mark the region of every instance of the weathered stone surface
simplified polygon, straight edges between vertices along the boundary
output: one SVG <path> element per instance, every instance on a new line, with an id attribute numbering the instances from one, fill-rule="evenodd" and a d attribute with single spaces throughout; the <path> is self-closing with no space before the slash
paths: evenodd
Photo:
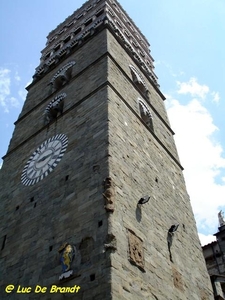
<path id="1" fill-rule="evenodd" d="M 1 272 L 1 299 L 15 299 L 15 291 L 8 295 L 4 291 L 6 284 L 30 286 L 42 285 L 50 289 L 52 285 L 69 286 L 79 285 L 81 289 L 78 293 L 70 296 L 74 299 L 112 299 L 141 300 L 145 299 L 170 300 L 186 300 L 213 299 L 212 292 L 197 233 L 196 227 L 179 160 L 164 104 L 162 95 L 130 53 L 125 48 L 112 28 L 106 27 L 98 31 L 73 52 L 33 84 L 29 88 L 27 99 L 16 125 L 12 139 L 0 173 L 1 179 L 0 193 L 1 205 L 0 217 L 2 221 L 1 240 L 2 249 L 0 255 L 2 261 Z M 53 171 L 44 179 L 32 186 L 24 186 L 20 179 L 23 168 L 30 156 L 46 139 L 63 132 L 68 138 L 68 147 L 61 160 Z M 69 281 L 63 283 L 58 280 L 61 271 L 57 251 L 64 241 L 74 245 L 77 251 L 72 267 L 74 272 Z M 65 93 L 63 113 L 47 126 L 43 125 L 43 111 L 58 93 Z M 54 92 L 50 89 L 49 83 L 58 70 L 70 61 L 75 61 L 69 81 Z M 153 131 L 149 128 L 141 118 L 138 102 L 139 97 L 143 99 L 149 106 L 153 119 Z M 140 91 L 133 81 L 129 65 L 133 65 L 142 74 L 149 92 L 148 97 Z M 171 251 L 174 263 L 170 261 L 167 242 L 168 229 L 175 223 L 183 224 L 174 235 Z M 64 294 L 47 294 L 42 295 L 41 299 L 64 299 Z M 107 178 L 112 178 L 113 190 L 108 191 L 101 183 Z M 139 198 L 150 194 L 150 201 L 138 207 Z M 38 294 L 31 293 L 28 299 L 40 299 Z M 104 197 L 112 202 L 108 207 Z M 108 5 L 113 5 L 111 1 L 107 1 Z M 94 1 L 87 1 L 87 6 Z"/>
<path id="2" fill-rule="evenodd" d="M 144 255 L 143 242 L 140 238 L 135 235 L 135 233 L 129 230 L 128 231 L 129 250 L 129 258 L 130 262 L 138 267 L 142 270 L 144 271 Z"/>

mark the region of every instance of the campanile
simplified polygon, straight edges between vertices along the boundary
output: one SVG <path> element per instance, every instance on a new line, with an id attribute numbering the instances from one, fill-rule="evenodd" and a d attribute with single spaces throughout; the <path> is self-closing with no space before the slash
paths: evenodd
<path id="1" fill-rule="evenodd" d="M 27 87 L 28 93 L 22 110 L 15 124 L 15 129 L 0 173 L 1 223 L 0 250 L 1 264 L 1 299 L 39 299 L 128 300 L 210 300 L 214 299 L 199 240 L 193 214 L 182 173 L 183 168 L 179 159 L 164 103 L 165 98 L 160 90 L 149 49 L 149 43 L 118 2 L 114 0 L 89 0 L 48 35 L 46 46 L 42 51 L 40 63 L 35 71 L 32 83 Z M 22 295 L 18 292 L 23 288 L 31 289 Z M 13 285 L 12 291 L 7 291 L 8 285 Z"/>

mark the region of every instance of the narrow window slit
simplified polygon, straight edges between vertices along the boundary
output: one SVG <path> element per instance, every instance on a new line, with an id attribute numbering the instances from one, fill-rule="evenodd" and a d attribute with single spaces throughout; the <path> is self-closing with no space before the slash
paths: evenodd
<path id="1" fill-rule="evenodd" d="M 4 235 L 3 241 L 1 249 L 2 251 L 5 247 L 6 239 L 7 235 Z"/>

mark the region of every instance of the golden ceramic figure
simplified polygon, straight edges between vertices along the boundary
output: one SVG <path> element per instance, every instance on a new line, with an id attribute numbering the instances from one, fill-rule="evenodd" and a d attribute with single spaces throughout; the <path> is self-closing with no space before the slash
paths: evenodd
<path id="1" fill-rule="evenodd" d="M 60 260 L 62 267 L 62 271 L 63 273 L 69 271 L 71 269 L 71 265 L 75 255 L 75 250 L 74 246 L 71 245 L 67 243 L 65 243 L 59 248 L 58 252 L 60 253 Z"/>

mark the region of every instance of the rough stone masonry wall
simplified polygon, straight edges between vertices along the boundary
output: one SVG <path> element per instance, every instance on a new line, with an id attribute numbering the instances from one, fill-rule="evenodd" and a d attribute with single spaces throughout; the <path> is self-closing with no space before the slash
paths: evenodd
<path id="1" fill-rule="evenodd" d="M 106 43 L 105 32 L 100 32 L 95 38 L 86 43 L 68 58 L 64 60 L 56 67 L 33 85 L 30 86 L 24 106 L 17 122 L 9 148 L 10 151 L 24 141 L 30 136 L 42 128 L 43 128 L 43 114 L 50 101 L 59 94 L 66 93 L 66 97 L 64 101 L 64 112 L 83 98 L 87 96 L 90 92 L 96 89 L 105 82 L 106 66 L 102 66 L 106 63 L 106 60 L 100 60 L 98 59 L 106 53 Z M 70 61 L 76 62 L 72 69 L 72 77 L 68 83 L 58 90 L 54 91 L 50 82 L 56 72 Z M 30 124 L 35 124 L 35 126 L 30 126 Z M 90 48 L 92 53 L 90 54 Z"/>
<path id="2" fill-rule="evenodd" d="M 106 76 L 106 57 L 95 64 L 90 64 L 97 59 L 96 53 L 101 56 L 105 48 L 105 44 L 90 55 L 90 50 L 93 45 L 93 40 L 70 58 L 76 61 L 74 76 L 69 83 L 60 90 L 66 93 L 64 114 L 46 128 L 38 120 L 49 100 L 42 92 L 49 82 L 50 76 L 42 79 L 38 84 L 39 88 L 31 87 L 23 110 L 28 113 L 23 120 L 23 125 L 17 125 L 11 144 L 11 152 L 6 156 L 1 172 L 1 188 L 0 192 L 1 206 L 1 246 L 5 235 L 6 239 L 4 247 L 0 253 L 2 263 L 1 272 L 1 299 L 16 299 L 14 293 L 9 295 L 3 292 L 7 284 L 21 285 L 34 287 L 38 285 L 49 287 L 53 284 L 67 286 L 79 285 L 81 289 L 78 294 L 74 295 L 74 299 L 107 299 L 110 295 L 110 272 L 109 253 L 104 249 L 108 231 L 107 215 L 104 208 L 103 187 L 103 181 L 108 175 L 108 118 Z M 38 183 L 32 186 L 23 186 L 20 179 L 23 168 L 30 156 L 43 141 L 61 132 L 68 136 L 68 147 L 62 159 L 52 173 Z M 58 249 L 66 241 L 76 246 L 77 251 L 73 267 L 75 275 L 74 279 L 63 284 L 58 281 L 61 270 L 58 254 Z M 64 294 L 55 295 L 43 294 L 41 299 L 64 299 Z M 30 113 L 27 108 L 38 104 L 36 99 L 44 99 L 43 103 Z M 41 295 L 30 294 L 28 299 L 35 299 Z M 84 57 L 87 57 L 89 64 L 85 65 Z M 24 139 L 28 139 L 25 144 L 20 144 Z"/>
<path id="3" fill-rule="evenodd" d="M 139 113 L 138 99 L 143 97 L 138 90 L 134 88 L 130 90 L 130 86 L 132 79 L 131 71 L 129 66 L 132 65 L 141 73 L 141 68 L 135 64 L 131 57 L 127 55 L 126 51 L 122 48 L 120 44 L 115 41 L 115 39 L 109 31 L 108 34 L 108 46 L 109 52 L 112 56 L 112 59 L 109 59 L 108 65 L 109 81 L 117 91 L 121 94 L 124 99 L 129 99 L 128 103 L 136 113 Z M 160 117 L 163 122 L 159 122 L 155 124 L 154 131 L 156 135 L 173 156 L 179 161 L 179 159 L 173 137 L 173 132 L 170 127 L 170 125 L 167 114 L 165 108 L 163 99 L 159 95 L 156 90 L 149 81 L 149 80 L 142 72 L 142 76 L 145 82 L 147 91 L 149 92 L 149 103 L 151 106 L 149 106 L 153 119 L 158 119 L 160 115 Z M 122 83 L 116 79 L 122 77 Z M 154 110 L 150 107 L 153 106 Z"/>
<path id="4" fill-rule="evenodd" d="M 123 75 L 116 65 L 111 62 L 109 76 L 112 88 L 109 88 L 109 134 L 110 172 L 115 184 L 115 210 L 112 217 L 112 231 L 117 240 L 117 251 L 112 254 L 112 269 L 113 299 L 139 299 L 176 300 L 180 299 L 187 300 L 204 300 L 213 299 L 210 283 L 197 234 L 196 226 L 185 185 L 183 176 L 180 166 L 171 158 L 154 137 L 149 129 L 145 127 L 139 117 L 130 110 L 129 105 L 137 112 L 133 98 L 136 93 L 136 89 Z M 168 150 L 176 156 L 176 148 L 171 136 L 169 143 L 165 138 L 165 127 L 160 119 L 154 116 L 153 121 L 156 134 L 164 145 L 168 145 Z M 166 112 L 160 96 L 152 93 L 154 99 L 150 98 L 165 120 Z M 175 233 L 170 251 L 168 247 L 168 231 L 171 225 L 180 223 L 180 225 Z M 111 54 L 119 65 L 125 65 L 126 61 L 129 63 L 130 58 L 123 51 L 123 55 L 116 55 L 112 50 Z M 140 207 L 137 206 L 138 200 L 145 195 L 151 195 L 150 201 Z M 114 44 L 111 38 L 110 45 Z M 127 92 L 123 92 L 125 86 Z"/>
<path id="5" fill-rule="evenodd" d="M 4 225 L 2 229 L 1 238 L 7 234 L 5 246 L 1 253 L 1 259 L 4 266 L 1 273 L 2 279 L 1 292 L 8 283 L 34 287 L 38 285 L 49 287 L 53 284 L 60 285 L 58 278 L 61 273 L 61 268 L 58 255 L 58 248 L 66 241 L 74 244 L 77 250 L 75 261 L 73 267 L 76 277 L 62 286 L 72 286 L 76 284 L 82 287 L 75 299 L 90 299 L 94 296 L 108 294 L 109 288 L 109 265 L 107 255 L 104 250 L 104 245 L 107 234 L 107 220 L 104 206 L 102 181 L 108 176 L 107 157 L 107 115 L 106 106 L 100 100 L 106 98 L 106 89 L 98 92 L 66 116 L 50 127 L 46 139 L 58 133 L 63 133 L 67 135 L 69 140 L 68 148 L 55 170 L 41 181 L 33 186 L 27 187 L 22 185 L 20 181 L 24 158 L 28 159 L 31 153 L 44 137 L 43 132 L 35 138 L 36 143 L 32 140 L 10 155 L 5 166 L 10 171 L 1 182 L 5 188 L 1 192 L 1 219 Z M 82 253 L 82 241 L 88 239 L 92 241 L 93 247 L 87 256 L 86 250 Z M 15 299 L 15 294 L 8 295 L 3 293 L 1 299 L 7 298 Z M 51 295 L 52 299 L 64 299 L 62 295 Z M 49 299 L 49 295 L 42 295 L 42 299 Z M 90 276 L 95 274 L 95 280 L 91 281 Z M 29 295 L 31 299 L 38 295 Z M 101 118 L 101 124 L 96 117 Z"/>
<path id="6" fill-rule="evenodd" d="M 21 116 L 28 115 L 23 118 L 23 125 L 17 125 L 11 144 L 11 150 L 18 148 L 7 155 L 1 171 L 1 186 L 0 197 L 2 228 L 1 241 L 7 236 L 5 244 L 0 254 L 3 265 L 1 276 L 1 291 L 8 282 L 17 285 L 21 283 L 28 286 L 57 284 L 61 269 L 56 252 L 63 242 L 68 241 L 74 244 L 78 251 L 74 266 L 74 271 L 77 277 L 66 284 L 70 285 L 77 284 L 81 286 L 81 291 L 73 299 L 97 300 L 108 299 L 155 299 L 163 300 L 168 299 L 211 300 L 208 277 L 203 261 L 194 221 L 182 174 L 178 166 L 158 143 L 141 121 L 126 105 L 111 87 L 115 86 L 120 94 L 126 84 L 132 90 L 132 83 L 128 85 L 121 72 L 113 73 L 115 66 L 108 58 L 108 69 L 106 69 L 106 56 L 94 65 L 90 65 L 96 58 L 96 50 L 99 55 L 105 53 L 105 42 L 97 43 L 107 39 L 103 30 L 70 58 L 76 61 L 75 77 L 59 91 L 67 93 L 65 112 L 57 121 L 40 131 L 39 117 L 51 99 L 45 89 L 51 78 L 50 74 L 31 87 Z M 69 141 L 68 148 L 59 164 L 50 175 L 35 185 L 26 187 L 21 184 L 20 178 L 23 167 L 31 154 L 44 140 L 58 133 L 67 134 Z M 103 189 L 103 181 L 109 174 L 112 178 L 115 203 L 115 212 L 106 212 L 102 192 L 107 195 L 111 192 Z M 171 250 L 173 264 L 170 260 L 167 244 L 167 233 L 170 226 L 176 222 L 180 223 Z M 163 140 L 163 126 L 158 119 L 154 125 L 162 140 L 176 156 L 176 152 L 169 132 L 168 141 Z M 152 88 L 153 101 L 167 123 L 161 99 Z M 137 201 L 146 194 L 151 195 L 150 201 L 141 208 L 137 208 Z M 117 54 L 118 63 L 122 66 L 128 57 Z M 113 74 L 109 76 L 110 86 L 106 86 L 106 77 L 107 71 Z M 52 299 L 64 299 L 64 295 L 53 295 Z M 83 248 L 88 240 L 93 247 Z M 138 112 L 133 100 L 132 106 L 134 111 Z M 27 137 L 27 144 L 19 144 Z M 49 295 L 43 295 L 42 299 L 49 299 Z M 122 97 L 128 101 L 125 92 Z M 38 295 L 30 295 L 31 300 Z M 73 107 L 71 103 L 80 103 Z M 94 52 L 92 46 L 97 45 Z M 11 294 L 11 300 L 16 294 Z"/>

